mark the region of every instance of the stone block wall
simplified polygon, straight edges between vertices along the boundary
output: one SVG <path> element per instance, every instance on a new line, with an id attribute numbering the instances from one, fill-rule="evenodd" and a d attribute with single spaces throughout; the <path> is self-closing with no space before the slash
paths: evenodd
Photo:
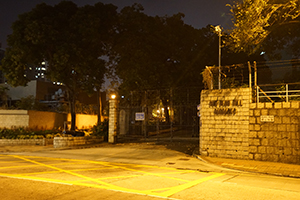
<path id="1" fill-rule="evenodd" d="M 37 145 L 44 146 L 48 145 L 49 142 L 48 139 L 44 138 L 45 139 L 0 139 L 0 146 L 14 146 L 31 145 Z"/>
<path id="2" fill-rule="evenodd" d="M 249 113 L 250 117 L 249 131 L 249 158 L 255 160 L 270 161 L 292 163 L 300 164 L 300 107 L 299 102 L 295 101 L 290 102 L 262 103 L 255 103 L 251 104 Z"/>
<path id="3" fill-rule="evenodd" d="M 117 108 L 118 104 L 117 100 L 113 99 L 112 99 L 110 100 L 109 101 L 109 121 L 108 132 L 109 130 L 108 137 L 108 142 L 111 143 L 115 143 L 116 141 L 117 132 L 118 122 L 118 115 Z"/>
<path id="4" fill-rule="evenodd" d="M 201 92 L 200 124 L 202 124 L 200 128 L 200 154 L 215 157 L 221 157 L 245 159 L 249 159 L 249 112 L 250 92 L 250 88 L 242 88 L 240 89 L 205 90 Z"/>
<path id="5" fill-rule="evenodd" d="M 96 144 L 102 142 L 103 142 L 103 136 L 102 138 L 100 137 L 54 137 L 53 143 L 53 147 L 56 148 L 66 147 L 73 146 L 77 146 L 91 144 Z"/>

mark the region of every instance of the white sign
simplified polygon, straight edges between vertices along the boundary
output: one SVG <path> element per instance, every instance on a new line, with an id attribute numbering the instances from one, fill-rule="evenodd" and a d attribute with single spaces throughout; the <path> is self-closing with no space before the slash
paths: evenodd
<path id="1" fill-rule="evenodd" d="M 263 122 L 274 122 L 274 115 L 261 115 L 260 117 L 260 121 Z"/>
<path id="2" fill-rule="evenodd" d="M 145 119 L 145 113 L 143 112 L 139 112 L 135 113 L 135 120 L 138 121 L 144 121 Z"/>

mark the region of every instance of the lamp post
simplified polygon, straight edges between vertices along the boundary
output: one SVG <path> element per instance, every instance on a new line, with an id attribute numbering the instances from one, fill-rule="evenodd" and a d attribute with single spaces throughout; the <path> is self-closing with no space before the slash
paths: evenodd
<path id="1" fill-rule="evenodd" d="M 221 41 L 222 31 L 220 25 L 219 25 L 215 27 L 215 31 L 218 33 L 219 39 L 219 71 L 218 84 L 218 88 L 221 89 Z"/>

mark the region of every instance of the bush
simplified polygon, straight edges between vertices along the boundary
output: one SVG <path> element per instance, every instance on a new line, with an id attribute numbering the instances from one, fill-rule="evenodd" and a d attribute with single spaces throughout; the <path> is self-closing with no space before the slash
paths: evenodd
<path id="1" fill-rule="evenodd" d="M 102 136 L 104 137 L 104 141 L 108 141 L 108 120 L 104 120 L 106 121 L 100 123 L 100 124 L 93 126 L 93 128 L 91 130 L 92 134 L 90 135 L 95 136 Z"/>
<path id="2" fill-rule="evenodd" d="M 48 138 L 52 138 L 56 135 L 57 131 L 58 130 L 52 130 L 36 131 L 28 129 L 22 128 L 16 128 L 14 129 L 0 129 L 0 139 L 37 139 Z"/>

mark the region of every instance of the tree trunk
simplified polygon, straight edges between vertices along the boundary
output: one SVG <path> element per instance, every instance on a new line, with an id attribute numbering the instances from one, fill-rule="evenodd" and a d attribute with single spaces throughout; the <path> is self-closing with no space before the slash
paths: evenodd
<path id="1" fill-rule="evenodd" d="M 166 117 L 166 123 L 169 123 L 170 121 L 169 111 L 168 108 L 167 99 L 162 99 L 162 101 L 164 109 L 165 119 Z"/>
<path id="2" fill-rule="evenodd" d="M 69 102 L 70 106 L 71 122 L 71 131 L 75 131 L 76 127 L 76 118 L 75 103 L 75 96 L 73 92 L 71 91 L 69 91 Z"/>
<path id="3" fill-rule="evenodd" d="M 101 101 L 101 97 L 100 90 L 101 89 L 97 88 L 97 125 L 100 125 L 101 123 L 102 108 L 101 103 L 102 103 Z"/>

